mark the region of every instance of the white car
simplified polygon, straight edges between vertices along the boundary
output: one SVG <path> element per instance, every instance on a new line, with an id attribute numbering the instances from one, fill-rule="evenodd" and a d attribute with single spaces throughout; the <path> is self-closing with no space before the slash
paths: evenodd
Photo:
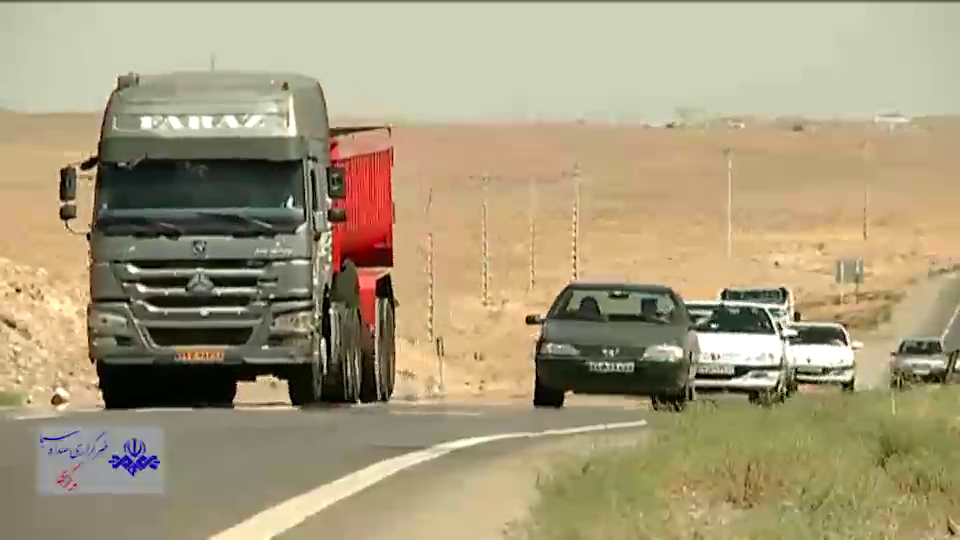
<path id="1" fill-rule="evenodd" d="M 785 325 L 799 319 L 799 314 L 795 308 L 795 297 L 791 288 L 782 286 L 748 287 L 728 287 L 720 291 L 718 298 L 722 301 L 734 301 L 760 303 L 768 306 L 775 319 Z"/>
<path id="2" fill-rule="evenodd" d="M 695 387 L 699 393 L 726 392 L 747 394 L 752 402 L 765 403 L 782 400 L 794 390 L 792 354 L 787 340 L 796 335 L 796 331 L 782 326 L 774 319 L 766 305 L 750 302 L 718 302 L 710 315 L 699 322 L 695 327 L 701 351 L 695 379 Z M 706 303 L 701 302 L 693 308 L 706 309 Z"/>
<path id="3" fill-rule="evenodd" d="M 852 340 L 844 325 L 834 322 L 803 322 L 790 325 L 798 334 L 790 342 L 794 359 L 797 381 L 803 384 L 839 385 L 846 391 L 854 391 L 856 371 L 855 351 L 863 347 L 861 342 Z"/>

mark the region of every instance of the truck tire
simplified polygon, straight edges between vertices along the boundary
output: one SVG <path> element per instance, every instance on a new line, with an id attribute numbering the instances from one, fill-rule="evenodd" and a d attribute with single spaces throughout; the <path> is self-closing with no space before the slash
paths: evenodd
<path id="1" fill-rule="evenodd" d="M 288 386 L 288 395 L 292 405 L 296 407 L 305 407 L 316 403 L 321 399 L 322 393 L 322 386 L 323 380 L 321 370 L 319 365 L 312 362 L 310 363 L 293 366 L 287 378 Z M 234 382 L 234 394 L 236 390 L 236 385 Z"/>
<path id="2" fill-rule="evenodd" d="M 134 391 L 137 387 L 126 366 L 112 366 L 98 363 L 97 368 L 99 386 L 106 409 L 126 409 L 135 408 L 139 405 L 137 395 Z"/>
<path id="3" fill-rule="evenodd" d="M 363 347 L 363 372 L 360 398 L 362 402 L 367 403 L 379 401 L 388 402 L 392 396 L 395 377 L 395 327 L 392 298 L 379 296 L 376 300 L 376 323 L 374 335 L 370 335 L 364 331 L 365 336 L 369 341 L 368 345 Z"/>
<path id="4" fill-rule="evenodd" d="M 330 403 L 357 403 L 360 398 L 360 388 L 362 381 L 362 359 L 359 310 L 338 302 L 331 305 L 331 333 L 329 357 L 331 361 L 329 370 L 323 378 L 323 386 L 321 394 L 322 401 Z"/>

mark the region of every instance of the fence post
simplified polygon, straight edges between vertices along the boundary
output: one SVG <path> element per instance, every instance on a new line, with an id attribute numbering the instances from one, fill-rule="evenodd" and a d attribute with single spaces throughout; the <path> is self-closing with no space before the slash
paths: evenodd
<path id="1" fill-rule="evenodd" d="M 426 241 L 426 259 L 427 287 L 427 303 L 426 326 L 428 341 L 432 346 L 437 343 L 435 331 L 435 279 L 434 256 L 434 238 L 432 216 L 433 188 L 428 188 L 427 199 L 425 210 L 427 230 Z M 443 385 L 443 361 L 442 356 L 437 354 L 438 372 L 441 388 Z"/>
<path id="2" fill-rule="evenodd" d="M 488 176 L 484 175 L 482 179 L 482 204 L 481 229 L 481 302 L 484 307 L 489 306 L 490 302 L 489 293 L 489 260 L 488 227 Z"/>
<path id="3" fill-rule="evenodd" d="M 572 281 L 577 281 L 580 275 L 579 268 L 579 219 L 581 191 L 581 177 L 578 163 L 574 168 L 573 176 L 574 190 L 572 207 L 571 240 L 571 259 Z"/>
<path id="4" fill-rule="evenodd" d="M 536 183 L 532 177 L 529 186 L 530 190 L 529 209 L 529 274 L 528 291 L 532 292 L 536 284 L 536 224 L 537 202 L 537 188 Z"/>

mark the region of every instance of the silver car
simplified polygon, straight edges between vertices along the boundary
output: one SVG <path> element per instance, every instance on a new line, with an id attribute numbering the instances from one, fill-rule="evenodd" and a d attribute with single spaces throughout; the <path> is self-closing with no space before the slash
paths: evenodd
<path id="1" fill-rule="evenodd" d="M 892 359 L 890 363 L 890 388 L 900 388 L 906 381 L 931 382 L 942 382 L 947 372 L 949 357 L 944 351 L 943 343 L 941 337 L 917 336 L 904 338 L 900 343 L 896 351 L 891 352 Z"/>

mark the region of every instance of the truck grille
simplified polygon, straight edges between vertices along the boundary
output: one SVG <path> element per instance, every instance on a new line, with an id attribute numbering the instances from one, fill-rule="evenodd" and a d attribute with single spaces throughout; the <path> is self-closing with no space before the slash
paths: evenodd
<path id="1" fill-rule="evenodd" d="M 261 294 L 261 288 L 267 277 L 268 267 L 265 261 L 236 259 L 232 260 L 196 260 L 132 261 L 121 264 L 120 277 L 131 298 L 139 301 L 149 309 L 190 311 L 215 308 L 242 309 L 255 301 Z"/>
<path id="2" fill-rule="evenodd" d="M 158 346 L 164 347 L 173 346 L 240 346 L 246 344 L 252 333 L 253 328 L 209 328 L 205 329 L 189 328 L 148 328 L 147 331 L 152 341 Z"/>

